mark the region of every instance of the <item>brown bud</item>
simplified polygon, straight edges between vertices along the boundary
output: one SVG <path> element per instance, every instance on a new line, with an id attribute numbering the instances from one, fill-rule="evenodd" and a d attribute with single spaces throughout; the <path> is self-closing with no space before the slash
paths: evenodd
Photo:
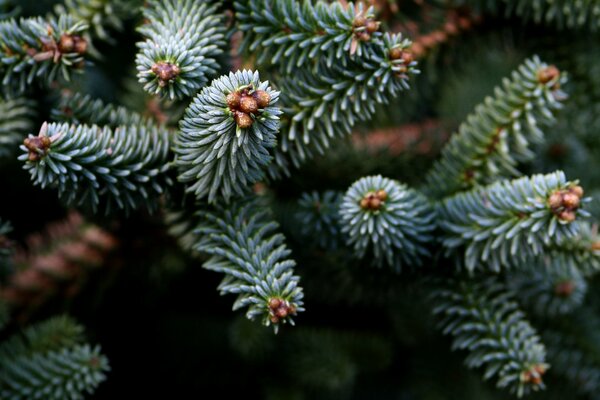
<path id="1" fill-rule="evenodd" d="M 278 318 L 275 316 L 271 316 L 270 319 L 270 321 L 274 324 L 278 323 L 279 322 L 279 318 Z"/>
<path id="2" fill-rule="evenodd" d="M 283 303 L 281 299 L 279 298 L 271 298 L 268 303 L 269 308 L 273 310 L 278 309 Z"/>
<path id="3" fill-rule="evenodd" d="M 389 54 L 389 58 L 392 60 L 396 60 L 401 58 L 403 53 L 403 51 L 401 48 L 397 47 L 390 49 Z"/>
<path id="4" fill-rule="evenodd" d="M 376 194 L 377 198 L 382 201 L 384 202 L 388 199 L 388 195 L 386 191 L 382 189 L 381 189 L 376 192 Z"/>
<path id="5" fill-rule="evenodd" d="M 584 191 L 582 187 L 578 185 L 576 185 L 570 188 L 570 192 L 574 194 L 580 198 L 580 199 L 583 197 L 584 193 Z"/>
<path id="6" fill-rule="evenodd" d="M 562 196 L 563 200 L 563 206 L 570 209 L 576 209 L 580 204 L 580 199 L 576 194 L 569 192 L 567 192 Z"/>
<path id="7" fill-rule="evenodd" d="M 538 80 L 541 84 L 545 84 L 551 81 L 556 79 L 560 76 L 560 72 L 558 68 L 553 65 L 551 65 L 547 67 L 539 70 L 538 73 Z"/>
<path id="8" fill-rule="evenodd" d="M 563 202 L 563 197 L 561 193 L 557 191 L 557 192 L 552 193 L 548 199 L 548 203 L 549 207 L 553 209 L 557 209 L 562 206 Z"/>
<path id="9" fill-rule="evenodd" d="M 84 54 L 87 50 L 88 44 L 86 40 L 83 37 L 75 35 L 73 36 L 74 44 L 74 49 L 76 53 L 80 54 Z"/>
<path id="10" fill-rule="evenodd" d="M 256 90 L 252 95 L 252 96 L 255 100 L 259 108 L 263 109 L 267 107 L 270 103 L 271 99 L 271 96 L 266 91 L 260 90 Z"/>
<path id="11" fill-rule="evenodd" d="M 51 139 L 47 136 L 37 136 L 33 137 L 27 138 L 24 141 L 24 145 L 29 151 L 29 161 L 35 161 L 39 160 L 40 156 L 40 150 L 42 154 L 46 153 L 51 144 Z"/>
<path id="12" fill-rule="evenodd" d="M 226 100 L 228 107 L 233 111 L 239 108 L 241 99 L 241 96 L 239 92 L 233 92 L 228 95 L 227 94 Z"/>
<path id="13" fill-rule="evenodd" d="M 67 34 L 63 34 L 60 38 L 58 46 L 59 51 L 62 53 L 69 53 L 73 51 L 75 45 L 75 41 L 72 36 Z"/>
<path id="14" fill-rule="evenodd" d="M 354 20 L 353 22 L 353 26 L 358 28 L 359 27 L 363 27 L 366 25 L 367 21 L 367 20 L 364 16 L 360 15 L 357 15 Z"/>
<path id="15" fill-rule="evenodd" d="M 379 210 L 379 209 L 381 206 L 382 201 L 377 197 L 373 197 L 375 198 L 370 199 L 370 208 L 374 210 Z"/>
<path id="16" fill-rule="evenodd" d="M 591 247 L 593 251 L 597 251 L 600 250 L 600 241 L 597 241 L 592 243 Z"/>
<path id="17" fill-rule="evenodd" d="M 360 207 L 363 209 L 368 209 L 370 207 L 370 203 L 369 199 L 365 197 L 366 198 L 361 199 L 360 203 Z"/>
<path id="18" fill-rule="evenodd" d="M 163 87 L 170 81 L 178 76 L 180 72 L 180 68 L 177 65 L 162 61 L 155 64 L 151 67 L 151 71 L 158 77 L 160 86 Z"/>
<path id="19" fill-rule="evenodd" d="M 234 114 L 234 118 L 236 123 L 240 128 L 245 129 L 251 127 L 254 121 L 249 115 L 243 112 L 239 111 L 235 111 Z"/>
<path id="20" fill-rule="evenodd" d="M 576 218 L 576 214 L 574 211 L 568 210 L 563 210 L 558 216 L 559 219 L 569 223 L 574 221 Z"/>
<path id="21" fill-rule="evenodd" d="M 411 52 L 407 51 L 403 51 L 401 57 L 405 65 L 408 65 L 414 61 L 414 56 Z"/>
<path id="22" fill-rule="evenodd" d="M 564 297 L 569 297 L 573 292 L 575 288 L 574 282 L 570 281 L 562 281 L 564 282 L 560 282 L 555 285 L 554 291 L 557 296 Z"/>
<path id="23" fill-rule="evenodd" d="M 258 110 L 258 106 L 257 102 L 253 97 L 247 96 L 243 96 L 241 97 L 240 106 L 240 110 L 245 113 L 252 114 L 256 113 Z"/>
<path id="24" fill-rule="evenodd" d="M 377 32 L 379 29 L 380 23 L 376 21 L 372 20 L 368 20 L 366 23 L 366 31 L 371 34 Z"/>
<path id="25" fill-rule="evenodd" d="M 370 40 L 371 39 L 371 35 L 369 33 L 365 32 L 359 32 L 358 39 L 365 42 Z"/>
<path id="26" fill-rule="evenodd" d="M 280 318 L 284 318 L 288 316 L 288 307 L 284 306 L 279 308 L 274 312 L 276 317 Z"/>

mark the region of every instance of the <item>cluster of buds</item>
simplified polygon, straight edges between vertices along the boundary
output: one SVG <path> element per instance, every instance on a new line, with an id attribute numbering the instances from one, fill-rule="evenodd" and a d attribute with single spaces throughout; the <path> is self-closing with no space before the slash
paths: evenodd
<path id="1" fill-rule="evenodd" d="M 247 85 L 227 95 L 226 102 L 231 112 L 238 127 L 244 129 L 248 128 L 252 126 L 255 118 L 258 114 L 259 110 L 263 110 L 270 104 L 271 96 L 266 91 L 260 90 L 254 90 L 253 85 Z"/>
<path id="2" fill-rule="evenodd" d="M 366 42 L 370 40 L 373 34 L 379 30 L 380 23 L 369 16 L 365 17 L 361 13 L 354 18 L 353 25 L 353 32 L 356 39 L 360 41 Z"/>
<path id="3" fill-rule="evenodd" d="M 269 316 L 271 323 L 276 324 L 290 315 L 296 315 L 296 307 L 292 304 L 291 304 L 286 300 L 277 297 L 269 298 L 268 304 L 269 312 Z"/>
<path id="4" fill-rule="evenodd" d="M 360 201 L 360 206 L 363 210 L 378 211 L 382 206 L 388 198 L 386 191 L 382 189 L 375 191 L 369 191 Z"/>
<path id="5" fill-rule="evenodd" d="M 559 282 L 555 285 L 554 290 L 555 294 L 560 297 L 566 298 L 570 297 L 573 292 L 575 289 L 575 285 L 573 281 L 569 280 L 565 280 L 560 282 Z"/>
<path id="6" fill-rule="evenodd" d="M 522 372 L 520 378 L 522 383 L 529 383 L 535 385 L 540 385 L 542 382 L 542 378 L 548 367 L 544 364 L 537 364 L 532 366 L 529 370 Z"/>
<path id="7" fill-rule="evenodd" d="M 561 220 L 567 222 L 573 222 L 576 218 L 576 212 L 580 205 L 584 192 L 582 187 L 578 185 L 572 185 L 570 188 L 556 191 L 549 196 L 548 200 L 548 204 L 554 214 Z"/>
<path id="8" fill-rule="evenodd" d="M 52 143 L 58 139 L 60 135 L 58 134 L 50 137 L 47 135 L 48 131 L 48 124 L 45 122 L 42 126 L 38 135 L 39 136 L 33 136 L 25 139 L 23 143 L 28 151 L 28 157 L 29 161 L 37 161 L 41 159 L 46 154 Z"/>
<path id="9" fill-rule="evenodd" d="M 401 60 L 402 65 L 398 66 L 397 74 L 403 75 L 407 72 L 410 65 L 415 59 L 414 54 L 410 51 L 406 49 L 403 49 L 399 47 L 395 47 L 389 50 L 389 59 L 393 61 Z"/>
<path id="10" fill-rule="evenodd" d="M 537 76 L 539 83 L 545 85 L 550 82 L 555 82 L 551 88 L 553 90 L 558 90 L 560 86 L 559 79 L 560 75 L 560 71 L 555 65 L 551 65 L 546 67 L 539 70 Z"/>
<path id="11" fill-rule="evenodd" d="M 151 68 L 151 72 L 157 77 L 158 81 L 158 85 L 162 88 L 168 85 L 171 81 L 175 80 L 181 71 L 179 67 L 175 64 L 169 62 L 161 61 L 154 64 Z"/>
<path id="12" fill-rule="evenodd" d="M 86 53 L 88 46 L 87 41 L 82 37 L 78 35 L 62 34 L 58 42 L 58 43 L 52 38 L 51 33 L 52 33 L 49 29 L 49 38 L 39 38 L 42 44 L 42 48 L 40 52 L 36 52 L 33 48 L 28 50 L 35 61 L 40 62 L 47 60 L 52 59 L 54 63 L 58 63 L 60 60 L 63 54 L 75 53 L 81 55 Z"/>

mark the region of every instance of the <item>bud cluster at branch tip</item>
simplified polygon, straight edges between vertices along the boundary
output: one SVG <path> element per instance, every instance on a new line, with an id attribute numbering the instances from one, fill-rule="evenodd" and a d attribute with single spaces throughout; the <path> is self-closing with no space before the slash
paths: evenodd
<path id="1" fill-rule="evenodd" d="M 360 204 L 361 208 L 364 210 L 378 211 L 384 204 L 388 197 L 388 196 L 385 190 L 380 189 L 376 191 L 370 191 L 361 199 Z"/>
<path id="2" fill-rule="evenodd" d="M 281 298 L 274 297 L 269 299 L 268 303 L 269 311 L 270 321 L 275 324 L 281 320 L 286 318 L 287 316 L 296 314 L 296 307 L 288 302 L 288 301 Z"/>
<path id="3" fill-rule="evenodd" d="M 561 220 L 567 222 L 573 222 L 576 218 L 576 212 L 580 205 L 581 199 L 583 196 L 584 192 L 582 187 L 578 185 L 574 185 L 567 189 L 553 192 L 548 199 L 548 205 L 556 216 Z"/>
<path id="4" fill-rule="evenodd" d="M 226 100 L 227 105 L 233 116 L 238 127 L 244 129 L 251 127 L 254 122 L 253 116 L 255 117 L 259 115 L 259 111 L 266 108 L 270 104 L 271 96 L 266 91 L 260 90 L 254 90 L 253 85 L 246 85 L 227 95 Z"/>

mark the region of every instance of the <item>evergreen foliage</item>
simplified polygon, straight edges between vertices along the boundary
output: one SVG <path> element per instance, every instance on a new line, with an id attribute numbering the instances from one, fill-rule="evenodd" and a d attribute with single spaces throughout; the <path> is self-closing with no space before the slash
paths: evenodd
<path id="1" fill-rule="evenodd" d="M 61 198 L 68 204 L 91 207 L 94 211 L 98 209 L 102 199 L 102 208 L 109 212 L 115 208 L 127 210 L 140 208 L 155 209 L 160 196 L 171 183 L 168 160 L 169 154 L 169 132 L 156 128 L 141 126 L 131 126 L 112 129 L 105 127 L 51 123 L 43 125 L 38 136 L 30 135 L 20 148 L 26 153 L 18 158 L 26 162 L 25 167 L 31 175 L 33 182 L 43 188 L 48 187 L 57 188 Z"/>
<path id="2" fill-rule="evenodd" d="M 261 82 L 258 73 L 245 70 L 223 76 L 201 91 L 186 111 L 175 145 L 176 163 L 180 172 L 179 181 L 193 184 L 187 190 L 195 193 L 198 199 L 208 197 L 209 202 L 215 202 L 217 198 L 223 198 L 228 202 L 233 195 L 242 196 L 247 192 L 250 185 L 263 178 L 265 166 L 272 160 L 268 150 L 275 146 L 275 138 L 278 131 L 280 110 L 275 104 L 278 100 L 280 93 L 271 89 L 268 81 Z"/>
<path id="3" fill-rule="evenodd" d="M 79 345 L 69 349 L 65 348 L 59 351 L 52 351 L 45 354 L 37 353 L 30 357 L 21 357 L 16 359 L 0 371 L 0 394 L 4 398 L 11 400 L 39 399 L 58 400 L 68 399 L 73 400 L 83 399 L 85 394 L 92 393 L 99 384 L 106 379 L 105 373 L 109 370 L 107 358 L 100 353 L 100 348 L 87 345 Z"/>
<path id="4" fill-rule="evenodd" d="M 33 103 L 25 98 L 16 98 L 14 99 L 0 100 L 0 159 L 15 154 L 19 144 L 30 131 L 33 125 L 32 118 L 34 115 L 34 108 Z"/>
<path id="5" fill-rule="evenodd" d="M 15 334 L 0 344 L 0 395 L 4 399 L 83 399 L 85 394 L 92 393 L 105 378 L 105 374 L 109 369 L 107 358 L 100 353 L 100 349 L 84 343 L 83 328 L 68 316 L 59 316 L 28 327 L 23 332 Z"/>
<path id="6" fill-rule="evenodd" d="M 535 153 L 531 148 L 531 143 L 540 143 L 544 138 L 541 128 L 554 122 L 554 114 L 560 107 L 565 95 L 560 89 L 566 80 L 556 67 L 547 65 L 534 56 L 522 64 L 512 75 L 510 79 L 505 79 L 502 86 L 494 89 L 494 97 L 487 97 L 466 120 L 444 148 L 441 156 L 427 176 L 427 193 L 436 197 L 444 197 L 475 186 L 488 184 L 498 179 L 521 175 L 516 167 L 517 163 L 533 159 Z"/>
<path id="7" fill-rule="evenodd" d="M 585 27 L 595 30 L 598 28 L 600 17 L 600 2 L 597 0 L 453 0 L 453 3 L 474 5 L 482 10 L 497 13 L 502 11 L 507 15 L 515 14 L 525 19 L 531 19 L 537 23 L 541 22 L 554 24 L 560 28 L 578 28 Z"/>
<path id="8" fill-rule="evenodd" d="M 599 203 L 585 196 L 600 194 L 600 72 L 596 28 L 600 11 L 598 0 L 435 0 L 431 1 L 261 0 L 0 0 L 0 399 L 183 398 L 198 389 L 226 397 L 284 399 L 380 398 L 489 400 L 514 395 L 553 399 L 597 397 L 600 388 Z M 116 376 L 95 393 L 110 368 L 99 347 L 86 342 L 82 329 L 65 311 L 94 322 L 94 336 L 109 352 Z M 218 301 L 211 290 L 237 297 Z M 282 325 L 302 324 L 275 337 Z M 153 363 L 138 363 L 153 348 Z M 435 332 L 435 318 L 450 341 Z M 229 304 L 246 315 L 230 316 Z M 35 124 L 42 124 L 39 135 L 31 134 Z M 466 355 L 466 368 L 456 368 Z"/>
<path id="9" fill-rule="evenodd" d="M 579 226 L 577 217 L 590 215 L 578 206 L 586 200 L 581 198 L 583 191 L 575 182 L 568 182 L 563 172 L 559 171 L 551 174 L 520 178 L 512 181 L 502 181 L 445 199 L 438 207 L 439 223 L 444 232 L 442 242 L 447 251 L 464 253 L 464 265 L 470 271 L 480 268 L 498 271 L 503 267 L 508 267 L 517 259 L 523 262 L 529 256 L 543 255 L 545 246 L 557 245 L 577 235 Z M 564 195 L 568 196 L 566 204 L 563 199 Z"/>
<path id="10" fill-rule="evenodd" d="M 87 30 L 87 25 L 83 22 L 73 20 L 69 15 L 62 15 L 58 18 L 49 18 L 47 21 L 41 18 L 25 18 L 0 21 L 0 40 L 1 46 L 0 74 L 4 91 L 11 91 L 22 92 L 35 81 L 47 85 L 60 79 L 69 81 L 73 72 L 81 70 L 88 45 L 87 41 L 81 35 Z"/>
<path id="11" fill-rule="evenodd" d="M 225 21 L 217 6 L 204 1 L 186 0 L 150 0 L 144 11 L 144 17 L 148 22 L 140 27 L 139 32 L 147 39 L 137 44 L 140 49 L 136 61 L 139 81 L 147 92 L 174 99 L 180 99 L 193 96 L 197 91 L 206 85 L 209 79 L 217 74 L 220 69 L 218 58 L 223 52 L 226 46 L 225 35 Z"/>
<path id="12" fill-rule="evenodd" d="M 57 316 L 27 328 L 20 334 L 16 334 L 4 342 L 0 343 L 0 365 L 5 367 L 11 365 L 14 360 L 20 357 L 30 357 L 37 353 L 41 354 L 53 351 L 57 351 L 67 347 L 73 347 L 83 342 L 83 327 L 78 324 L 71 318 L 67 316 Z"/>
<path id="13" fill-rule="evenodd" d="M 521 264 L 522 268 L 518 271 L 508 274 L 506 280 L 509 287 L 516 293 L 523 304 L 537 315 L 544 317 L 552 317 L 573 312 L 582 304 L 587 291 L 587 284 L 582 274 L 574 265 L 570 264 L 562 257 L 554 257 L 550 259 L 542 257 L 527 260 Z"/>
<path id="14" fill-rule="evenodd" d="M 269 173 L 274 177 L 279 177 L 283 174 L 289 174 L 291 165 L 298 167 L 307 160 L 329 148 L 335 139 L 346 137 L 358 122 L 366 121 L 373 116 L 377 104 L 386 104 L 402 91 L 408 89 L 408 78 L 418 72 L 415 61 L 410 49 L 411 42 L 398 34 L 386 34 L 374 49 L 364 58 L 335 63 L 328 69 L 325 61 L 317 61 L 317 72 L 301 69 L 295 72 L 293 78 L 283 78 L 278 82 L 282 89 L 282 108 L 284 113 L 279 144 L 275 153 L 275 162 Z"/>
<path id="15" fill-rule="evenodd" d="M 402 265 L 421 265 L 423 258 L 430 255 L 426 245 L 433 238 L 432 232 L 435 228 L 434 213 L 424 196 L 400 183 L 378 175 L 362 178 L 353 184 L 346 193 L 340 208 L 342 230 L 347 236 L 347 245 L 352 246 L 357 257 L 364 258 L 369 250 L 375 264 L 380 266 L 385 263 L 399 272 Z"/>
<path id="16" fill-rule="evenodd" d="M 266 62 L 281 65 L 287 74 L 308 64 L 312 64 L 312 60 L 324 60 L 329 68 L 339 60 L 344 60 L 366 56 L 377 46 L 382 34 L 379 30 L 379 22 L 375 21 L 374 7 L 365 8 L 364 3 L 350 4 L 346 7 L 338 2 L 328 4 L 323 1 L 305 1 L 289 0 L 275 1 L 250 0 L 236 2 L 236 14 L 238 18 L 239 30 L 246 32 L 241 48 L 249 52 L 259 54 L 257 61 L 260 65 Z"/>
<path id="17" fill-rule="evenodd" d="M 65 93 L 60 97 L 60 102 L 56 107 L 52 109 L 52 118 L 57 121 L 80 125 L 81 124 L 104 126 L 112 128 L 116 128 L 122 125 L 146 125 L 151 124 L 149 120 L 141 115 L 124 107 L 109 104 L 100 99 L 96 99 L 88 95 L 84 95 L 80 93 Z"/>
<path id="18" fill-rule="evenodd" d="M 340 243 L 342 239 L 340 224 L 339 207 L 341 203 L 343 194 L 339 192 L 331 191 L 326 191 L 322 193 L 314 191 L 309 193 L 303 193 L 298 202 L 299 209 L 296 213 L 295 217 L 295 221 L 300 224 L 300 233 L 303 239 L 307 242 L 311 242 L 315 245 L 323 249 L 334 250 L 340 247 Z"/>
<path id="19" fill-rule="evenodd" d="M 204 268 L 226 274 L 219 287 L 221 294 L 233 293 L 238 295 L 233 307 L 234 311 L 247 306 L 246 316 L 250 319 L 260 319 L 264 325 L 273 325 L 276 333 L 281 323 L 293 323 L 293 317 L 304 309 L 302 288 L 298 286 L 299 277 L 292 274 L 295 263 L 289 256 L 291 251 L 285 246 L 283 234 L 275 233 L 278 224 L 269 220 L 256 201 L 242 201 L 225 207 L 215 206 L 213 211 L 199 211 L 201 221 L 195 232 L 200 236 L 195 249 L 211 256 L 204 264 Z"/>
<path id="20" fill-rule="evenodd" d="M 471 368 L 485 367 L 484 379 L 497 378 L 497 387 L 506 388 L 520 397 L 530 392 L 544 388 L 542 377 L 548 367 L 545 361 L 546 351 L 536 332 L 526 319 L 524 313 L 520 311 L 512 294 L 497 278 L 486 278 L 478 281 L 466 280 L 452 282 L 434 293 L 436 304 L 434 312 L 442 318 L 440 325 L 444 333 L 454 335 L 453 348 L 469 350 L 466 365 Z"/>
<path id="21" fill-rule="evenodd" d="M 90 27 L 90 31 L 94 36 L 104 40 L 111 40 L 110 30 L 117 30 L 119 31 L 123 29 L 123 19 L 129 16 L 132 9 L 131 4 L 135 4 L 139 7 L 141 4 L 141 0 L 64 0 L 64 4 L 57 4 L 54 8 L 55 15 L 62 15 L 67 14 L 71 15 L 74 20 L 84 22 Z"/>

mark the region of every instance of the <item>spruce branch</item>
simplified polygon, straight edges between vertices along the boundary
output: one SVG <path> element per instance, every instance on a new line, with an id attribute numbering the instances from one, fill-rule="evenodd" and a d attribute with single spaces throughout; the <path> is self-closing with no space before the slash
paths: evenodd
<path id="1" fill-rule="evenodd" d="M 45 399 L 50 400 L 62 400 L 69 399 L 76 400 L 83 399 L 85 394 L 91 394 L 101 382 L 106 379 L 105 373 L 109 370 L 108 359 L 100 353 L 100 348 L 87 345 L 79 345 L 74 347 L 50 352 L 43 354 L 37 353 L 29 357 L 19 357 L 0 370 L 0 396 L 7 399 L 16 400 Z"/>
<path id="2" fill-rule="evenodd" d="M 33 127 L 32 119 L 34 115 L 34 103 L 24 98 L 16 98 L 14 99 L 0 100 L 0 159 L 16 153 L 18 146 L 23 140 Z"/>
<path id="3" fill-rule="evenodd" d="M 278 225 L 267 217 L 266 212 L 259 209 L 256 201 L 240 201 L 226 207 L 218 206 L 205 211 L 199 211 L 197 215 L 203 219 L 196 229 L 199 238 L 195 249 L 211 256 L 204 264 L 204 268 L 226 274 L 218 289 L 223 294 L 232 293 L 238 295 L 233 307 L 234 311 L 247 306 L 246 316 L 252 320 L 259 318 L 265 326 L 273 325 L 276 333 L 282 323 L 294 323 L 293 316 L 304 310 L 302 288 L 298 286 L 299 277 L 292 274 L 295 263 L 289 256 L 291 251 L 285 246 L 283 234 L 275 233 Z"/>
<path id="4" fill-rule="evenodd" d="M 539 316 L 546 318 L 573 312 L 582 304 L 587 291 L 587 283 L 581 272 L 563 257 L 550 256 L 532 257 L 522 263 L 518 271 L 514 271 L 506 275 L 506 283 L 517 295 L 522 304 Z"/>
<path id="5" fill-rule="evenodd" d="M 316 74 L 306 70 L 297 71 L 292 78 L 284 78 L 279 83 L 282 90 L 282 107 L 284 114 L 282 118 L 282 135 L 274 155 L 276 161 L 268 171 L 272 177 L 280 177 L 282 173 L 289 175 L 290 164 L 297 167 L 318 153 L 323 154 L 330 146 L 333 140 L 348 136 L 359 121 L 366 121 L 374 115 L 376 104 L 387 104 L 389 100 L 408 88 L 408 78 L 417 72 L 416 63 L 410 49 L 411 42 L 400 35 L 385 34 L 380 45 L 372 51 L 369 57 L 358 62 L 349 61 L 345 64 L 337 63 L 328 68 L 321 62 L 322 66 Z"/>
<path id="6" fill-rule="evenodd" d="M 45 123 L 42 127 L 38 136 L 30 135 L 21 147 L 25 154 L 21 155 L 18 159 L 25 162 L 24 168 L 29 171 L 33 182 L 43 188 L 48 187 L 57 188 L 60 198 L 72 205 L 89 207 L 95 212 L 101 204 L 107 213 L 116 208 L 128 211 L 133 209 L 146 208 L 151 211 L 156 209 L 159 198 L 172 183 L 169 173 L 169 132 L 155 127 L 143 126 L 124 126 L 113 129 L 95 126 Z"/>
<path id="7" fill-rule="evenodd" d="M 80 71 L 84 63 L 84 56 L 87 50 L 88 43 L 82 36 L 88 27 L 82 22 L 75 22 L 70 16 L 62 15 L 57 19 L 51 18 L 47 21 L 41 18 L 13 19 L 0 22 L 0 73 L 4 90 L 22 92 L 36 80 L 43 84 L 48 85 L 58 79 L 70 80 L 71 73 Z"/>
<path id="8" fill-rule="evenodd" d="M 327 5 L 324 1 L 272 0 L 246 0 L 235 2 L 238 29 L 244 33 L 244 39 L 239 50 L 258 55 L 257 63 L 262 64 L 268 62 L 281 66 L 287 74 L 304 66 L 313 64 L 313 60 L 323 60 L 328 67 L 348 59 L 359 60 L 377 46 L 382 34 L 379 30 L 380 23 L 375 19 L 373 6 L 365 8 L 363 3 L 349 4 L 345 7 L 337 1 Z"/>
<path id="9" fill-rule="evenodd" d="M 260 82 L 259 73 L 245 70 L 223 76 L 215 80 L 198 95 L 186 111 L 174 148 L 176 155 L 175 163 L 180 169 L 179 181 L 192 184 L 187 191 L 194 192 L 199 199 L 207 197 L 210 204 L 223 197 L 228 202 L 233 195 L 244 195 L 250 185 L 263 178 L 265 166 L 272 160 L 268 150 L 275 146 L 279 123 L 280 109 L 275 105 L 279 98 L 279 93 L 271 89 L 268 81 Z"/>
<path id="10" fill-rule="evenodd" d="M 582 199 L 583 191 L 577 182 L 568 182 L 563 172 L 559 171 L 551 174 L 525 177 L 510 181 L 502 181 L 448 198 L 440 203 L 437 210 L 439 218 L 438 222 L 444 233 L 442 243 L 448 253 L 464 251 L 465 267 L 472 272 L 476 267 L 498 271 L 503 267 L 509 268 L 519 260 L 524 261 L 527 257 L 540 255 L 544 253 L 546 247 L 556 245 L 576 236 L 579 228 L 577 217 L 585 217 L 590 215 L 579 206 L 590 199 Z"/>
<path id="11" fill-rule="evenodd" d="M 542 378 L 549 366 L 545 361 L 545 349 L 534 329 L 526 319 L 524 313 L 520 311 L 510 291 L 495 278 L 486 278 L 476 282 L 472 280 L 454 281 L 435 291 L 434 298 L 436 305 L 434 311 L 441 319 L 440 326 L 444 333 L 454 336 L 453 349 L 469 350 L 469 354 L 466 359 L 466 363 L 469 368 L 485 367 L 484 379 L 497 378 L 497 387 L 506 389 L 520 397 L 533 391 L 545 388 Z"/>
<path id="12" fill-rule="evenodd" d="M 385 263 L 399 272 L 402 266 L 414 266 L 422 264 L 422 259 L 430 255 L 426 245 L 432 240 L 432 234 L 435 227 L 434 212 L 427 199 L 419 193 L 396 181 L 378 175 L 362 178 L 353 184 L 346 193 L 340 206 L 342 232 L 346 233 L 348 246 L 352 246 L 357 257 L 364 258 L 369 250 L 375 264 L 379 266 Z"/>
<path id="13" fill-rule="evenodd" d="M 71 318 L 65 315 L 52 318 L 28 327 L 20 333 L 15 334 L 5 341 L 0 343 L 0 369 L 5 368 L 10 365 L 13 361 L 20 357 L 30 357 L 38 353 L 42 354 L 52 351 L 58 351 L 63 348 L 76 346 L 83 343 L 84 339 L 84 328 Z"/>
<path id="14" fill-rule="evenodd" d="M 69 15 L 76 21 L 81 21 L 90 27 L 90 33 L 100 39 L 113 42 L 109 32 L 111 30 L 121 31 L 123 28 L 123 20 L 131 15 L 133 10 L 138 10 L 141 5 L 141 0 L 64 0 L 64 4 L 58 4 L 54 6 L 54 13 L 57 15 Z"/>
<path id="15" fill-rule="evenodd" d="M 326 191 L 322 193 L 314 191 L 309 193 L 303 193 L 298 202 L 299 209 L 295 214 L 295 219 L 300 227 L 300 234 L 305 242 L 313 243 L 320 248 L 328 250 L 334 250 L 340 247 L 342 237 L 340 223 L 339 208 L 342 201 L 343 193 L 332 191 Z"/>
<path id="16" fill-rule="evenodd" d="M 154 121 L 124 107 L 107 103 L 100 99 L 96 99 L 91 96 L 78 93 L 65 92 L 61 95 L 59 104 L 51 110 L 53 119 L 62 122 L 67 122 L 73 124 L 81 124 L 105 126 L 112 128 L 116 128 L 122 125 L 151 125 Z"/>
<path id="17" fill-rule="evenodd" d="M 469 5 L 488 12 L 497 13 L 504 9 L 506 15 L 517 15 L 526 20 L 532 19 L 537 23 L 552 23 L 561 28 L 589 28 L 592 30 L 596 30 L 600 24 L 600 1 L 595 0 L 494 0 L 452 0 L 455 5 Z"/>
<path id="18" fill-rule="evenodd" d="M 571 268 L 577 269 L 586 277 L 590 277 L 600 272 L 600 238 L 597 231 L 597 226 L 593 226 L 587 222 L 580 222 L 577 236 L 567 238 L 557 245 L 548 247 L 545 252 L 551 259 L 560 259 L 562 263 L 566 264 Z"/>
<path id="19" fill-rule="evenodd" d="M 138 43 L 139 50 L 136 60 L 139 81 L 147 92 L 172 99 L 180 99 L 192 96 L 208 83 L 209 79 L 216 75 L 220 69 L 217 59 L 224 51 L 226 44 L 225 36 L 226 26 L 223 14 L 218 10 L 218 6 L 207 2 L 191 0 L 149 0 L 147 8 L 144 8 L 144 17 L 148 22 L 139 28 L 139 32 L 148 39 Z"/>
<path id="20" fill-rule="evenodd" d="M 439 198 L 480 185 L 488 184 L 498 179 L 521 175 L 516 168 L 518 162 L 530 160 L 535 157 L 530 144 L 542 142 L 544 135 L 541 129 L 555 122 L 554 115 L 562 106 L 561 102 L 566 98 L 560 87 L 567 79 L 556 67 L 541 62 L 537 56 L 527 60 L 511 75 L 510 79 L 505 79 L 501 87 L 496 87 L 493 97 L 486 98 L 484 102 L 476 107 L 475 112 L 469 116 L 442 151 L 441 159 L 437 161 L 427 176 L 426 193 Z"/>

